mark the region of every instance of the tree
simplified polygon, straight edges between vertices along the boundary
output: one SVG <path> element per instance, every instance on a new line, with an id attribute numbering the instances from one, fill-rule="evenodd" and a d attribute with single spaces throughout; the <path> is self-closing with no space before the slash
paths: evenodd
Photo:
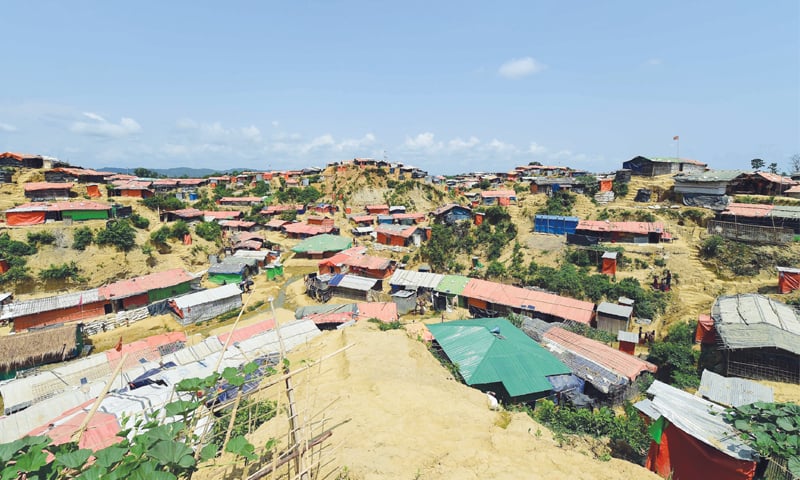
<path id="1" fill-rule="evenodd" d="M 138 167 L 133 170 L 134 175 L 138 177 L 145 178 L 160 178 L 164 176 L 155 171 L 146 168 Z"/>
<path id="2" fill-rule="evenodd" d="M 778 164 L 775 162 L 773 162 L 769 164 L 768 168 L 771 174 L 776 174 L 778 173 Z"/>
<path id="3" fill-rule="evenodd" d="M 195 226 L 195 231 L 197 235 L 204 239 L 208 241 L 216 241 L 221 239 L 221 228 L 219 224 L 215 222 L 201 222 Z"/>
<path id="4" fill-rule="evenodd" d="M 528 166 L 541 166 L 542 164 L 540 162 L 536 161 L 529 162 Z"/>
<path id="5" fill-rule="evenodd" d="M 758 158 L 751 160 L 751 165 L 752 169 L 758 171 L 764 168 L 765 164 L 765 161 L 759 158 Z"/>
<path id="6" fill-rule="evenodd" d="M 792 173 L 796 172 L 800 172 L 800 153 L 796 153 L 790 157 L 790 165 Z"/>
<path id="7" fill-rule="evenodd" d="M 94 232 L 88 227 L 80 227 L 75 229 L 73 233 L 73 239 L 72 248 L 78 250 L 85 250 L 87 246 L 91 244 L 94 240 Z"/>
<path id="8" fill-rule="evenodd" d="M 96 235 L 95 240 L 98 245 L 112 245 L 124 252 L 130 251 L 136 244 L 136 231 L 126 219 L 114 220 L 108 222 L 105 229 L 99 231 Z"/>

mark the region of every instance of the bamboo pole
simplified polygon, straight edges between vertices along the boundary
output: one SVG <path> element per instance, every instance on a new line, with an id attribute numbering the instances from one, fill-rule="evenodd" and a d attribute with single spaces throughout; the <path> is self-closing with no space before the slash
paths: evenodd
<path id="1" fill-rule="evenodd" d="M 129 354 L 125 353 L 120 362 L 102 391 L 91 408 L 84 420 L 76 431 L 72 434 L 72 439 L 75 443 L 79 443 L 88 425 L 98 409 L 106 395 L 108 394 L 114 381 L 121 371 L 127 359 Z"/>

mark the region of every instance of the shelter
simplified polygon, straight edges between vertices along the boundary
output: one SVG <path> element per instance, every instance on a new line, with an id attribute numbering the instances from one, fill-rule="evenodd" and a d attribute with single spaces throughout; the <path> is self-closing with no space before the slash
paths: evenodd
<path id="1" fill-rule="evenodd" d="M 266 250 L 249 250 L 241 249 L 235 251 L 232 256 L 232 258 L 241 259 L 247 259 L 251 262 L 254 258 L 257 262 L 256 265 L 258 267 L 263 267 L 269 262 L 270 252 Z"/>
<path id="2" fill-rule="evenodd" d="M 470 207 L 452 203 L 440 207 L 431 212 L 431 215 L 436 223 L 451 225 L 463 221 L 470 221 L 472 218 L 472 210 Z"/>
<path id="3" fill-rule="evenodd" d="M 716 218 L 721 221 L 747 225 L 751 225 L 778 228 L 780 227 L 790 229 L 796 234 L 800 234 L 800 207 L 796 206 L 783 205 L 747 204 L 737 203 L 730 203 L 725 210 L 717 213 Z"/>
<path id="4" fill-rule="evenodd" d="M 213 283 L 224 285 L 233 283 L 237 285 L 248 277 L 251 270 L 245 260 L 232 258 L 231 261 L 221 262 L 210 266 L 208 270 L 208 280 Z"/>
<path id="5" fill-rule="evenodd" d="M 418 213 L 414 212 L 408 213 L 402 212 L 404 213 L 393 213 L 391 216 L 394 223 L 402 225 L 413 225 L 421 223 L 426 221 L 426 215 L 422 213 Z"/>
<path id="6" fill-rule="evenodd" d="M 24 196 L 35 201 L 62 199 L 69 199 L 73 183 L 31 182 L 23 185 Z"/>
<path id="7" fill-rule="evenodd" d="M 344 274 L 335 274 L 328 280 L 328 284 L 333 290 L 333 295 L 360 300 L 367 300 L 371 290 L 380 290 L 382 286 L 380 280 L 372 278 L 362 277 L 356 275 Z"/>
<path id="8" fill-rule="evenodd" d="M 602 263 L 601 268 L 601 273 L 613 276 L 616 274 L 618 252 L 608 251 L 604 252 L 601 258 Z"/>
<path id="9" fill-rule="evenodd" d="M 82 323 L 72 325 L 60 325 L 33 330 L 26 333 L 0 336 L 0 381 L 12 378 L 20 371 L 51 363 L 61 362 L 73 358 L 81 352 L 83 346 Z"/>
<path id="10" fill-rule="evenodd" d="M 433 296 L 433 307 L 438 310 L 446 310 L 457 307 L 467 308 L 467 299 L 462 295 L 465 287 L 470 281 L 469 277 L 457 275 L 444 275 L 442 279 L 434 289 Z"/>
<path id="11" fill-rule="evenodd" d="M 358 226 L 371 226 L 374 224 L 376 216 L 371 215 L 352 215 L 348 218 Z"/>
<path id="12" fill-rule="evenodd" d="M 382 204 L 380 205 L 369 205 L 365 206 L 365 210 L 368 215 L 379 215 L 384 214 L 388 215 L 390 213 L 389 209 L 389 205 Z"/>
<path id="13" fill-rule="evenodd" d="M 645 467 L 665 478 L 680 480 L 711 478 L 723 480 L 750 480 L 755 476 L 757 453 L 742 440 L 732 426 L 724 421 L 723 407 L 685 392 L 656 380 L 646 391 L 653 399 L 636 402 L 635 407 L 651 419 L 650 433 L 653 438 Z"/>
<path id="14" fill-rule="evenodd" d="M 517 201 L 516 192 L 512 190 L 496 190 L 492 191 L 484 191 L 480 192 L 481 202 L 484 205 L 494 205 L 507 206 Z"/>
<path id="15" fill-rule="evenodd" d="M 579 235 L 595 236 L 599 237 L 600 241 L 606 242 L 659 243 L 663 241 L 668 241 L 672 239 L 670 233 L 666 231 L 663 224 L 659 222 L 614 222 L 602 221 L 580 220 L 576 228 L 575 233 Z"/>
<path id="16" fill-rule="evenodd" d="M 799 183 L 790 177 L 786 177 L 768 172 L 757 172 L 743 172 L 731 181 L 731 191 L 735 194 L 749 194 L 779 196 L 783 196 L 784 192 Z"/>
<path id="17" fill-rule="evenodd" d="M 190 292 L 192 283 L 197 280 L 193 275 L 181 268 L 177 268 L 145 275 L 115 282 L 100 288 L 100 295 L 111 303 L 111 311 L 125 310 L 146 305 L 158 301 L 163 300 Z"/>
<path id="18" fill-rule="evenodd" d="M 706 314 L 700 314 L 698 317 L 698 321 L 695 334 L 695 343 L 700 343 L 706 345 L 712 345 L 716 343 L 716 335 L 714 327 L 714 322 L 711 316 Z"/>
<path id="19" fill-rule="evenodd" d="M 262 204 L 264 200 L 263 197 L 247 196 L 243 196 L 239 197 L 222 197 L 216 203 L 222 206 L 251 206 L 258 205 Z"/>
<path id="20" fill-rule="evenodd" d="M 293 223 L 289 223 L 282 226 L 284 233 L 291 238 L 298 238 L 302 239 L 325 234 L 337 234 L 339 229 L 332 224 L 313 224 L 298 222 Z"/>
<path id="21" fill-rule="evenodd" d="M 283 265 L 279 262 L 268 263 L 264 268 L 265 272 L 268 280 L 273 280 L 279 277 L 282 277 L 284 273 Z"/>
<path id="22" fill-rule="evenodd" d="M 635 348 L 637 344 L 638 346 L 639 337 L 638 333 L 619 330 L 617 335 L 617 339 L 619 343 L 619 351 L 623 352 L 630 355 L 635 355 Z"/>
<path id="23" fill-rule="evenodd" d="M 64 202 L 43 203 L 37 202 L 20 205 L 6 211 L 6 221 L 9 226 L 27 226 L 45 223 L 47 220 L 58 221 L 68 218 L 74 221 L 97 219 L 107 219 L 111 217 L 112 206 L 106 204 L 90 201 L 82 201 L 78 202 L 62 201 Z"/>
<path id="24" fill-rule="evenodd" d="M 529 402 L 546 395 L 554 389 L 547 377 L 572 373 L 569 368 L 504 318 L 482 318 L 429 324 L 428 328 L 434 337 L 436 343 L 458 369 L 461 376 L 467 384 L 483 391 L 491 390 L 497 393 L 499 397 L 506 401 Z"/>
<path id="25" fill-rule="evenodd" d="M 72 321 L 77 321 L 105 315 L 107 302 L 98 289 L 91 289 L 83 291 L 56 295 L 46 297 L 14 302 L 3 307 L 0 319 L 6 322 L 13 321 L 15 331 L 20 332 L 33 327 L 39 327 Z"/>
<path id="26" fill-rule="evenodd" d="M 631 171 L 632 175 L 651 176 L 674 174 L 682 172 L 702 172 L 706 170 L 707 164 L 694 160 L 680 158 L 658 157 L 649 157 L 637 156 L 630 160 L 623 163 L 623 168 Z"/>
<path id="27" fill-rule="evenodd" d="M 790 293 L 796 290 L 800 289 L 800 268 L 782 267 L 779 266 L 775 268 L 778 272 L 778 292 L 782 294 Z"/>
<path id="28" fill-rule="evenodd" d="M 253 230 L 256 226 L 256 222 L 251 221 L 235 220 L 222 220 L 218 223 L 223 229 L 236 232 L 243 231 L 249 232 Z"/>
<path id="29" fill-rule="evenodd" d="M 619 330 L 626 331 L 632 317 L 633 311 L 633 307 L 621 305 L 613 304 L 609 302 L 603 302 L 597 306 L 596 322 L 598 330 L 604 330 L 615 335 Z"/>
<path id="30" fill-rule="evenodd" d="M 578 185 L 573 178 L 563 177 L 537 177 L 530 180 L 530 192 L 534 194 L 540 193 L 550 196 L 559 191 L 571 191 L 569 190 L 577 189 Z"/>
<path id="31" fill-rule="evenodd" d="M 268 230 L 277 231 L 281 230 L 284 225 L 291 223 L 291 222 L 277 218 L 271 220 L 264 225 Z"/>
<path id="32" fill-rule="evenodd" d="M 118 196 L 140 198 L 148 198 L 153 196 L 155 192 L 152 188 L 152 181 L 134 180 L 121 180 L 112 182 L 113 187 L 109 189 L 109 196 Z"/>
<path id="33" fill-rule="evenodd" d="M 377 236 L 377 242 L 383 244 L 387 245 L 405 247 L 413 244 L 419 246 L 426 237 L 425 232 L 418 227 L 413 226 L 386 224 L 379 224 L 375 229 Z"/>
<path id="34" fill-rule="evenodd" d="M 375 318 L 385 323 L 390 323 L 398 320 L 399 317 L 396 303 L 392 302 L 363 302 L 357 304 L 357 319 L 360 320 L 371 319 Z"/>
<path id="35" fill-rule="evenodd" d="M 74 181 L 82 183 L 106 183 L 106 178 L 114 174 L 111 172 L 106 172 L 77 167 L 57 167 L 44 172 L 44 177 L 46 182 L 69 182 Z"/>
<path id="36" fill-rule="evenodd" d="M 392 275 L 389 282 L 392 292 L 400 290 L 427 291 L 435 289 L 444 278 L 444 275 L 434 273 L 413 271 L 411 270 L 397 269 Z"/>
<path id="37" fill-rule="evenodd" d="M 570 234 L 574 234 L 579 222 L 579 218 L 575 217 L 548 215 L 535 215 L 534 220 L 534 231 L 538 233 L 546 233 L 559 235 Z"/>
<path id="38" fill-rule="evenodd" d="M 399 315 L 403 315 L 416 310 L 417 306 L 417 292 L 413 290 L 398 290 L 391 293 L 392 300 L 395 305 Z"/>
<path id="39" fill-rule="evenodd" d="M 745 294 L 740 295 L 718 297 L 712 307 L 711 314 L 718 339 L 718 348 L 722 350 L 724 358 L 724 375 L 729 376 L 780 381 L 800 384 L 800 315 L 788 305 L 757 294 Z"/>
<path id="40" fill-rule="evenodd" d="M 169 301 L 170 308 L 179 323 L 186 325 L 210 319 L 233 310 L 241 308 L 242 304 L 242 292 L 236 284 L 229 284 L 220 287 L 193 293 L 175 298 Z"/>
<path id="41" fill-rule="evenodd" d="M 323 234 L 311 237 L 304 240 L 291 249 L 299 256 L 304 256 L 310 258 L 326 258 L 332 256 L 336 253 L 351 247 L 352 245 L 352 239 L 336 235 Z"/>
<path id="42" fill-rule="evenodd" d="M 587 325 L 591 324 L 594 317 L 595 304 L 562 296 L 555 294 L 472 278 L 464 288 L 462 295 L 466 297 L 470 311 L 475 316 L 499 316 L 506 312 L 511 312 L 529 316 L 535 313 L 537 317 L 550 321 L 570 320 Z"/>
<path id="43" fill-rule="evenodd" d="M 726 407 L 737 407 L 758 402 L 774 403 L 774 395 L 773 388 L 754 381 L 740 378 L 722 376 L 708 370 L 703 370 L 700 385 L 697 391 L 696 395 Z"/>
<path id="44" fill-rule="evenodd" d="M 0 153 L 0 166 L 32 168 L 42 168 L 44 163 L 44 159 L 41 155 L 37 155 L 9 152 Z"/>
<path id="45" fill-rule="evenodd" d="M 305 205 L 299 204 L 294 204 L 290 205 L 274 205 L 268 206 L 260 211 L 261 214 L 267 216 L 279 215 L 283 213 L 292 212 L 297 214 L 301 214 L 305 213 L 306 209 Z"/>

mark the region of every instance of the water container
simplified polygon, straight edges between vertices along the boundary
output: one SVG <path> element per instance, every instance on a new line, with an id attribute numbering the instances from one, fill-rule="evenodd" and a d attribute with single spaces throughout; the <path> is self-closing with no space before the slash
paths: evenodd
<path id="1" fill-rule="evenodd" d="M 190 192 L 188 195 L 190 201 L 197 201 L 198 199 L 198 194 L 195 192 Z"/>

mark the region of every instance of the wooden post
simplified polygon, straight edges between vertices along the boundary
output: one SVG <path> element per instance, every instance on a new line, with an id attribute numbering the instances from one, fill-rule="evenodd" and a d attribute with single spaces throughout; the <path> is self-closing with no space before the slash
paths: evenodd
<path id="1" fill-rule="evenodd" d="M 103 400 L 110 390 L 114 381 L 121 371 L 127 359 L 129 354 L 125 353 L 111 377 L 98 397 L 84 420 L 76 431 L 72 434 L 72 439 L 75 443 L 79 443 L 88 425 L 101 404 Z"/>

